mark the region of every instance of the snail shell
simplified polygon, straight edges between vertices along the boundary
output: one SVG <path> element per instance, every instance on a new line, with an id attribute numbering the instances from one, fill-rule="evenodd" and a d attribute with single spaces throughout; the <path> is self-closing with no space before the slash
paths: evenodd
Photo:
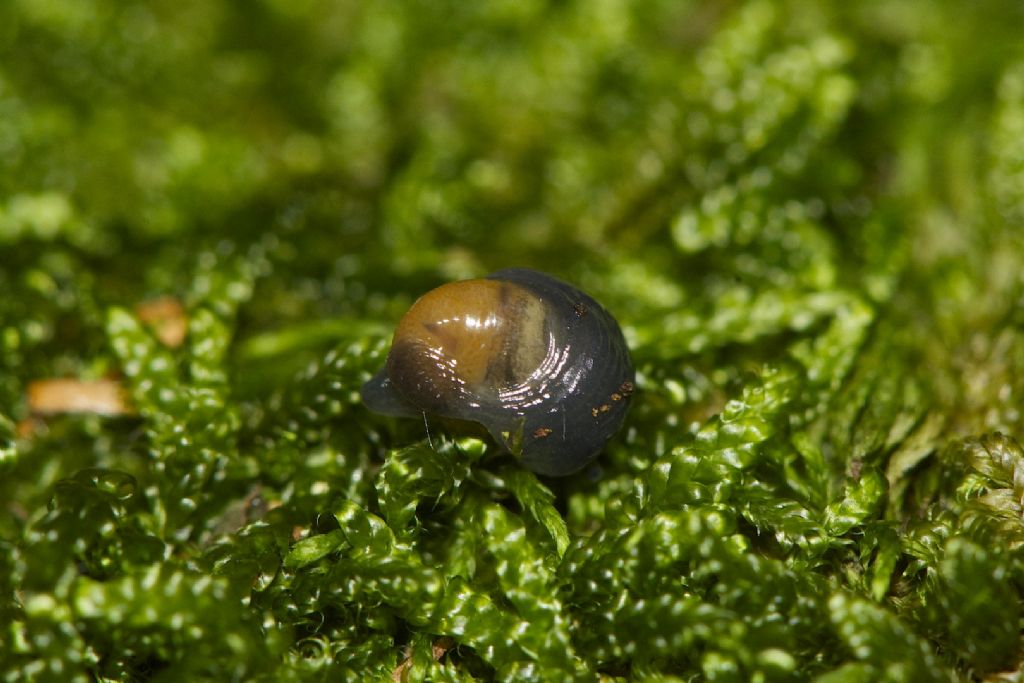
<path id="1" fill-rule="evenodd" d="M 363 386 L 362 397 L 368 408 L 381 414 L 415 418 L 428 414 L 480 423 L 504 449 L 520 457 L 524 465 L 537 473 L 556 476 L 574 473 L 591 461 L 622 424 L 630 401 L 635 375 L 628 349 L 617 322 L 591 297 L 548 275 L 528 269 L 503 269 L 484 278 L 446 284 L 429 292 L 416 301 L 398 324 L 385 367 Z"/>

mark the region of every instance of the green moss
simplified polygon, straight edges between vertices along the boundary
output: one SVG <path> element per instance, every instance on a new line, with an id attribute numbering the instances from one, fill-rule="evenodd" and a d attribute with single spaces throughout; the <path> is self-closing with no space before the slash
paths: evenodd
<path id="1" fill-rule="evenodd" d="M 0 5 L 0 665 L 4 680 L 363 680 L 926 681 L 1018 679 L 1022 673 L 1024 409 L 1024 11 L 1013 1 L 873 0 L 866 2 L 397 2 L 12 0 Z M 540 479 L 475 435 L 369 414 L 357 390 L 382 363 L 394 323 L 415 297 L 439 283 L 513 265 L 543 269 L 581 286 L 617 314 L 638 364 L 637 393 L 625 427 L 590 471 L 561 480 Z M 119 382 L 132 408 L 122 414 L 38 412 L 34 381 L 63 377 Z M 182 302 L 187 334 L 181 346 L 163 342 L 138 305 L 161 296 Z"/>

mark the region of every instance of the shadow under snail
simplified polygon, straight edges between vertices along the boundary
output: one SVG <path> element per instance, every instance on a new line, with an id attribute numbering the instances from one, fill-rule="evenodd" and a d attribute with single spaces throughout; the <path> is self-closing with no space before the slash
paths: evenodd
<path id="1" fill-rule="evenodd" d="M 445 284 L 420 297 L 399 322 L 385 366 L 361 388 L 364 402 L 371 411 L 391 416 L 418 417 L 429 415 L 477 423 L 485 427 L 497 443 L 536 473 L 557 476 L 575 473 L 594 459 L 622 424 L 633 392 L 635 375 L 629 351 L 617 322 L 592 298 L 564 282 L 537 271 L 515 268 L 497 271 L 483 278 Z"/>

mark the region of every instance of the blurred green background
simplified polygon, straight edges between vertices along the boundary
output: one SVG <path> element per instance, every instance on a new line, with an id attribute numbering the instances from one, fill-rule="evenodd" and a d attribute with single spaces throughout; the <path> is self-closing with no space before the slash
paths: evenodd
<path id="1" fill-rule="evenodd" d="M 9 0 L 0 4 L 0 664 L 6 680 L 596 680 L 1019 680 L 1021 660 L 1024 434 L 1024 5 L 1012 0 L 718 1 L 541 0 L 354 2 L 339 0 Z M 542 482 L 486 443 L 440 431 L 431 449 L 421 426 L 369 415 L 356 390 L 382 362 L 394 323 L 416 297 L 435 285 L 513 265 L 544 270 L 584 288 L 619 318 L 635 356 L 639 390 L 624 431 L 587 475 Z M 168 323 L 184 325 L 185 342 L 164 340 L 146 312 L 155 299 L 181 306 Z M 85 394 L 85 409 L 42 405 L 39 382 L 71 378 L 57 402 Z M 104 412 L 89 391 L 97 385 L 124 389 L 123 405 Z"/>

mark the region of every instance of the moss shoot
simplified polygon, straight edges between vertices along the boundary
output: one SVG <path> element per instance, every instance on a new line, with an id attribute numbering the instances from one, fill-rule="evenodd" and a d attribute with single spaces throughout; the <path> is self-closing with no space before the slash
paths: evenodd
<path id="1" fill-rule="evenodd" d="M 1014 0 L 495 1 L 217 0 L 11 0 L 0 3 L 0 679 L 8 681 L 817 681 L 1019 681 L 1024 674 L 1024 71 L 1024 7 Z M 547 271 L 595 296 L 620 320 L 639 371 L 627 425 L 590 470 L 562 480 L 534 476 L 489 441 L 436 424 L 374 416 L 359 401 L 358 387 L 381 366 L 395 322 L 417 296 L 439 284 L 515 265 Z"/>

